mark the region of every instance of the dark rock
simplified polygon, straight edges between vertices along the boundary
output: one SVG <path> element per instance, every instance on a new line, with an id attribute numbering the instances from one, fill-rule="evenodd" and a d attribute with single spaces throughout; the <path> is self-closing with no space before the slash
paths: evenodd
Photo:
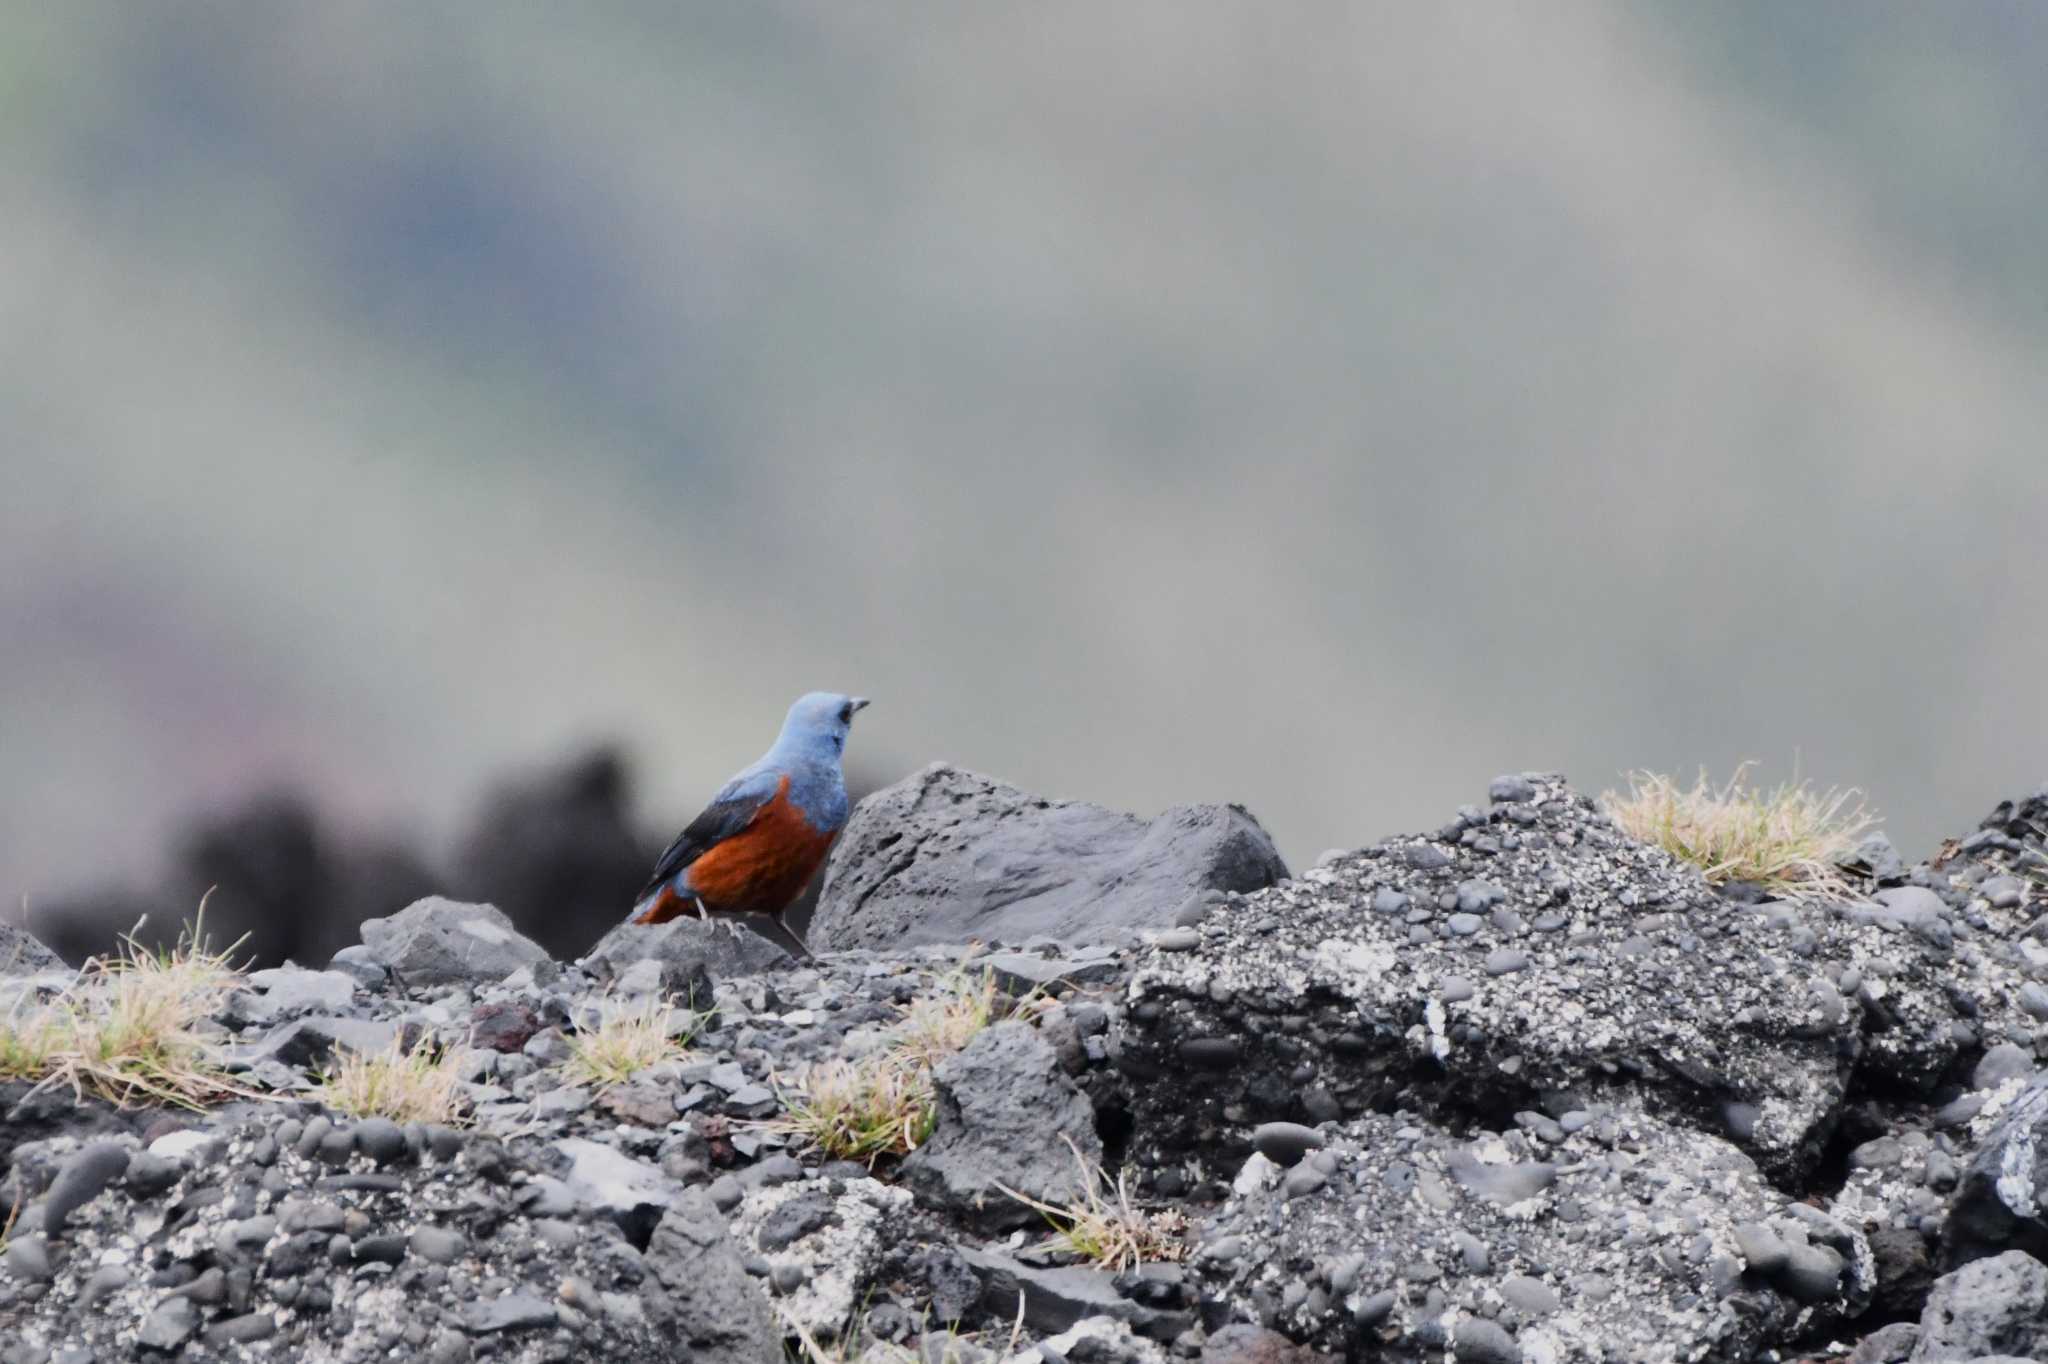
<path id="1" fill-rule="evenodd" d="M 981 1310 L 999 1321 L 1014 1320 L 1022 1294 L 1024 1326 L 1043 1333 L 1062 1333 L 1088 1317 L 1107 1316 L 1155 1339 L 1170 1339 L 1188 1324 L 1185 1315 L 1150 1309 L 1120 1294 L 1112 1274 L 1081 1266 L 1046 1267 L 1031 1265 L 997 1252 L 962 1248 L 961 1255 L 982 1279 Z"/>
<path id="2" fill-rule="evenodd" d="M 1994 1095 L 1995 1106 L 1984 1110 L 1995 1123 L 1965 1170 L 1949 1212 L 1942 1239 L 1951 1264 L 2014 1247 L 2038 1256 L 2048 1256 L 2048 1073 L 2015 1092 Z"/>
<path id="3" fill-rule="evenodd" d="M 1013 1021 L 994 1024 L 974 1037 L 962 1051 L 941 1061 L 934 1071 L 938 1117 L 931 1137 L 902 1163 L 902 1179 L 922 1201 L 989 1230 L 1039 1223 L 1041 1215 L 1005 1193 L 1001 1186 L 1061 1206 L 1088 1192 L 1080 1160 L 1099 1166 L 1102 1154 L 1091 1104 L 1061 1069 L 1056 1054 L 1027 1023 Z"/>
<path id="4" fill-rule="evenodd" d="M 2048 1266 L 2021 1251 L 2010 1251 L 1969 1264 L 1936 1280 L 1921 1318 L 1919 1338 L 1912 1356 L 1913 1361 L 1959 1361 L 1987 1355 L 2003 1354 L 2037 1358 L 2048 1353 Z"/>
<path id="5" fill-rule="evenodd" d="M 85 1146 L 68 1158 L 60 1168 L 44 1199 L 42 1228 L 46 1236 L 55 1237 L 61 1234 L 66 1222 L 74 1211 L 90 1201 L 112 1182 L 126 1173 L 130 1156 L 129 1148 L 110 1142 L 94 1142 Z"/>
<path id="6" fill-rule="evenodd" d="M 329 1065 L 337 1048 L 362 1054 L 380 1053 L 390 1047 L 397 1035 L 396 1025 L 388 1021 L 348 1016 L 327 1017 L 315 1016 L 280 1024 L 258 1040 L 239 1049 L 235 1055 L 251 1066 L 271 1060 L 296 1069 L 316 1069 Z"/>
<path id="7" fill-rule="evenodd" d="M 352 1134 L 354 1148 L 380 1165 L 392 1163 L 407 1154 L 407 1146 L 403 1130 L 391 1119 L 379 1116 L 370 1116 L 356 1123 Z"/>
<path id="8" fill-rule="evenodd" d="M 455 984 L 478 985 L 498 982 L 514 970 L 548 960 L 543 948 L 518 933 L 508 917 L 492 905 L 463 903 L 436 896 L 417 901 L 393 916 L 366 920 L 361 925 L 363 944 L 409 988 L 422 988 Z"/>
<path id="9" fill-rule="evenodd" d="M 1296 1123 L 1272 1122 L 1262 1124 L 1255 1129 L 1252 1137 L 1253 1145 L 1266 1158 L 1283 1167 L 1293 1167 L 1309 1152 L 1325 1144 L 1322 1135 L 1313 1128 Z"/>
<path id="10" fill-rule="evenodd" d="M 832 854 L 811 935 L 814 945 L 832 950 L 980 941 L 1019 942 L 1039 934 L 1078 943 L 1171 926 L 1182 904 L 1205 890 L 1250 891 L 1286 877 L 1286 869 L 1270 839 L 1251 816 L 1235 806 L 1181 806 L 1148 820 L 1084 803 L 1046 800 L 985 776 L 937 764 L 860 802 Z"/>
<path id="11" fill-rule="evenodd" d="M 1364 851 L 1370 875 L 1348 863 L 1256 893 L 1210 915 L 1197 951 L 1145 956 L 1133 971 L 1119 1063 L 1146 1161 L 1231 1160 L 1243 1154 L 1248 1124 L 1312 1120 L 1307 1096 L 1324 1094 L 1340 1115 L 1359 1114 L 1388 1104 L 1500 1111 L 1535 1107 L 1537 1094 L 1616 1084 L 1642 1092 L 1644 1104 L 1713 1124 L 1748 1117 L 1732 1129 L 1774 1176 L 1796 1178 L 1816 1164 L 1845 1093 L 1860 1020 L 1816 964 L 1788 950 L 1778 928 L 1711 893 L 1694 870 L 1622 837 L 1593 804 L 1546 777 L 1529 807 L 1536 820 L 1518 847 L 1488 856 L 1461 846 L 1438 866 L 1416 867 L 1413 841 L 1396 839 Z M 1522 937 L 1489 965 L 1500 974 L 1474 980 L 1475 948 L 1370 909 L 1389 871 L 1418 905 L 1503 893 L 1502 907 L 1527 919 L 1568 900 L 1576 932 Z"/>
<path id="12" fill-rule="evenodd" d="M 718 1212 L 704 1195 L 693 1190 L 682 1195 L 658 1223 L 645 1255 L 647 1277 L 640 1290 L 643 1307 L 654 1332 L 703 1364 L 781 1364 L 780 1336 L 761 1288 L 749 1279 Z"/>
<path id="13" fill-rule="evenodd" d="M 521 1052 L 527 1043 L 541 1029 L 541 1022 L 532 1009 L 516 1001 L 499 1000 L 480 1004 L 472 1011 L 468 1036 L 469 1044 L 474 1047 L 506 1054 Z"/>

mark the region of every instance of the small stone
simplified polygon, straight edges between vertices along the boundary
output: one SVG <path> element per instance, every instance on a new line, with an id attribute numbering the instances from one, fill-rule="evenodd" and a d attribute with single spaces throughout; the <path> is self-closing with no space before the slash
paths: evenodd
<path id="1" fill-rule="evenodd" d="M 1372 907 L 1376 912 L 1390 916 L 1405 913 L 1411 904 L 1410 897 L 1404 893 L 1382 886 L 1375 892 L 1372 902 Z"/>
<path id="2" fill-rule="evenodd" d="M 472 1333 L 481 1334 L 556 1326 L 558 1319 L 554 1304 L 532 1294 L 513 1291 L 492 1300 L 468 1303 L 463 1312 L 463 1327 Z"/>
<path id="3" fill-rule="evenodd" d="M 1749 1222 L 1736 1225 L 1734 1231 L 1737 1247 L 1751 1271 L 1766 1276 L 1773 1276 L 1785 1268 L 1790 1258 L 1790 1248 L 1776 1232 L 1762 1222 Z"/>
<path id="4" fill-rule="evenodd" d="M 1202 938 L 1199 931 L 1190 927 L 1178 927 L 1163 930 L 1154 937 L 1154 946 L 1162 951 L 1173 952 L 1186 952 L 1195 950 L 1201 946 Z"/>
<path id="5" fill-rule="evenodd" d="M 1523 952 L 1515 949 L 1498 949 L 1489 953 L 1485 963 L 1488 974 L 1496 976 L 1519 972 L 1527 968 L 1530 963 L 1528 956 Z"/>
<path id="6" fill-rule="evenodd" d="M 125 1187 L 137 1198 L 150 1198 L 167 1190 L 177 1182 L 181 1174 L 181 1168 L 178 1162 L 161 1157 L 146 1149 L 140 1149 L 129 1155 L 124 1180 Z"/>
<path id="7" fill-rule="evenodd" d="M 1475 913 L 1453 913 L 1448 920 L 1448 926 L 1452 934 L 1458 936 L 1471 936 L 1477 934 L 1484 925 L 1484 920 Z"/>
<path id="8" fill-rule="evenodd" d="M 461 1258 L 466 1248 L 465 1238 L 458 1232 L 433 1226 L 422 1226 L 412 1233 L 410 1247 L 413 1254 L 434 1264 L 449 1264 Z"/>
<path id="9" fill-rule="evenodd" d="M 93 1142 L 71 1155 L 60 1168 L 45 1197 L 43 1209 L 43 1229 L 46 1236 L 58 1236 L 72 1213 L 96 1197 L 110 1182 L 126 1173 L 130 1158 L 128 1149 L 112 1142 Z"/>
<path id="10" fill-rule="evenodd" d="M 390 1118 L 374 1116 L 364 1119 L 355 1126 L 353 1137 L 354 1148 L 380 1165 L 389 1164 L 407 1154 L 407 1147 L 403 1130 Z"/>
<path id="11" fill-rule="evenodd" d="M 1842 1256 L 1832 1248 L 1822 1245 L 1808 1244 L 1790 1246 L 1786 1267 L 1773 1277 L 1775 1282 L 1797 1301 L 1808 1303 L 1824 1302 L 1835 1296 L 1839 1290 L 1845 1263 Z"/>
<path id="12" fill-rule="evenodd" d="M 1513 1336 L 1496 1323 L 1481 1317 L 1464 1316 L 1458 1319 L 1453 1336 L 1453 1358 L 1460 1364 L 1521 1364 L 1523 1355 Z"/>
<path id="13" fill-rule="evenodd" d="M 1517 1309 L 1531 1316 L 1547 1315 L 1560 1310 L 1561 1301 L 1555 1290 L 1541 1280 L 1527 1275 L 1511 1275 L 1501 1281 L 1500 1290 L 1502 1297 Z"/>
<path id="14" fill-rule="evenodd" d="M 1459 976 L 1447 976 L 1442 981 L 1439 990 L 1440 996 L 1445 1004 L 1466 1002 L 1476 994 L 1476 986 L 1469 979 Z"/>
<path id="15" fill-rule="evenodd" d="M 1353 1322 L 1361 1326 L 1370 1326 L 1378 1323 L 1389 1315 L 1396 1301 L 1396 1294 L 1391 1290 L 1381 1290 L 1360 1301 L 1352 1313 Z"/>
<path id="16" fill-rule="evenodd" d="M 37 1283 L 48 1280 L 51 1276 L 51 1265 L 46 1243 L 38 1236 L 16 1236 L 8 1241 L 4 1257 L 5 1266 L 14 1276 L 28 1282 Z"/>
<path id="17" fill-rule="evenodd" d="M 1270 1122 L 1259 1125 L 1253 1132 L 1253 1146 L 1266 1158 L 1283 1167 L 1291 1167 L 1299 1163 L 1308 1152 L 1322 1147 L 1325 1139 L 1315 1129 L 1291 1122 Z"/>
<path id="18" fill-rule="evenodd" d="M 224 1320 L 207 1329 L 204 1334 L 206 1344 L 217 1349 L 239 1344 L 250 1344 L 270 1338 L 277 1330 L 276 1318 L 269 1312 L 252 1312 Z"/>
<path id="19" fill-rule="evenodd" d="M 1492 803 L 1525 803 L 1534 799 L 1536 792 L 1534 785 L 1524 777 L 1512 775 L 1505 775 L 1494 778 L 1489 786 L 1489 798 Z"/>
<path id="20" fill-rule="evenodd" d="M 158 1307 L 141 1323 L 136 1339 L 140 1345 L 166 1353 L 177 1351 L 200 1327 L 199 1308 L 187 1298 L 173 1297 Z"/>

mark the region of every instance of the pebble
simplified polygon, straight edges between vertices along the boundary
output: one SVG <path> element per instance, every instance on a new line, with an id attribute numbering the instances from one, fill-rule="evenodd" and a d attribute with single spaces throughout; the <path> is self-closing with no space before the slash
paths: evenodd
<path id="1" fill-rule="evenodd" d="M 353 1136 L 355 1148 L 380 1165 L 388 1164 L 407 1154 L 405 1135 L 399 1125 L 387 1117 L 373 1116 L 363 1120 L 356 1125 Z"/>
<path id="2" fill-rule="evenodd" d="M 1270 1122 L 1259 1125 L 1253 1132 L 1253 1144 L 1260 1154 L 1282 1167 L 1291 1167 L 1299 1163 L 1308 1152 L 1322 1147 L 1325 1139 L 1315 1129 L 1291 1122 Z"/>
<path id="3" fill-rule="evenodd" d="M 94 1142 L 73 1153 L 62 1165 L 44 1197 L 42 1225 L 46 1236 L 59 1236 L 71 1214 L 94 1198 L 115 1179 L 125 1174 L 129 1163 L 129 1153 L 126 1148 L 111 1142 Z"/>
<path id="4" fill-rule="evenodd" d="M 129 1191 L 138 1198 L 150 1198 L 165 1191 L 177 1182 L 182 1172 L 179 1162 L 166 1158 L 146 1149 L 139 1149 L 128 1156 L 124 1182 Z"/>
<path id="5" fill-rule="evenodd" d="M 1476 993 L 1476 986 L 1469 979 L 1459 976 L 1446 976 L 1439 987 L 1440 998 L 1447 1004 L 1464 1002 L 1471 999 Z"/>
<path id="6" fill-rule="evenodd" d="M 3 1260 L 10 1273 L 28 1282 L 43 1282 L 51 1277 L 51 1265 L 46 1243 L 38 1236 L 16 1236 L 8 1241 Z"/>
<path id="7" fill-rule="evenodd" d="M 1524 970 L 1531 964 L 1527 954 L 1517 949 L 1502 948 L 1488 953 L 1485 964 L 1488 974 L 1496 976 L 1515 973 Z"/>
<path id="8" fill-rule="evenodd" d="M 1775 1275 L 1785 1268 L 1790 1258 L 1790 1248 L 1773 1229 L 1761 1222 L 1748 1222 L 1737 1225 L 1734 1230 L 1737 1247 L 1751 1271 L 1767 1276 Z"/>
<path id="9" fill-rule="evenodd" d="M 458 1232 L 435 1226 L 421 1226 L 412 1233 L 410 1244 L 412 1253 L 429 1262 L 443 1265 L 453 1263 L 462 1256 L 466 1248 L 465 1238 Z"/>
<path id="10" fill-rule="evenodd" d="M 1202 935 L 1193 927 L 1177 927 L 1160 931 L 1154 939 L 1154 946 L 1164 952 L 1187 952 L 1197 950 L 1202 945 Z"/>
<path id="11" fill-rule="evenodd" d="M 745 1190 L 738 1180 L 729 1174 L 725 1174 L 712 1181 L 707 1190 L 709 1198 L 720 1213 L 730 1214 L 744 1202 Z"/>
<path id="12" fill-rule="evenodd" d="M 1839 1288 L 1845 1263 L 1841 1255 L 1828 1246 L 1808 1244 L 1790 1246 L 1787 1266 L 1773 1278 L 1794 1299 L 1807 1303 L 1823 1302 L 1835 1296 Z"/>
<path id="13" fill-rule="evenodd" d="M 551 1303 L 531 1293 L 511 1292 L 491 1300 L 469 1303 L 463 1313 L 463 1326 L 471 1332 L 481 1334 L 507 1330 L 552 1327 L 557 1323 L 556 1309 Z"/>
<path id="14" fill-rule="evenodd" d="M 1498 1324 L 1484 1318 L 1466 1316 L 1459 1319 L 1455 1327 L 1453 1357 L 1459 1364 L 1522 1364 L 1523 1355 L 1513 1336 Z"/>
<path id="15" fill-rule="evenodd" d="M 1531 1316 L 1547 1315 L 1560 1310 L 1561 1301 L 1555 1290 L 1541 1280 L 1527 1275 L 1511 1275 L 1500 1281 L 1499 1290 L 1503 1298 L 1517 1309 Z"/>
<path id="16" fill-rule="evenodd" d="M 136 1338 L 139 1345 L 166 1353 L 177 1351 L 200 1327 L 199 1309 L 188 1299 L 177 1297 L 168 1300 L 158 1307 L 143 1321 Z"/>
<path id="17" fill-rule="evenodd" d="M 1449 931 L 1456 936 L 1475 936 L 1484 926 L 1485 921 L 1476 914 L 1467 912 L 1453 913 L 1448 920 Z"/>
<path id="18" fill-rule="evenodd" d="M 1410 905 L 1410 897 L 1404 893 L 1382 886 L 1375 892 L 1372 902 L 1372 907 L 1376 912 L 1386 915 L 1395 915 L 1405 913 Z"/>

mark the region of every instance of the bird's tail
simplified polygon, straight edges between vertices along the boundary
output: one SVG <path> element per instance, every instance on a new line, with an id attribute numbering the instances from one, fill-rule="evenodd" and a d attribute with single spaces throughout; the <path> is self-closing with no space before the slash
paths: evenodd
<path id="1" fill-rule="evenodd" d="M 659 924 L 679 916 L 688 908 L 690 902 L 676 892 L 672 882 L 665 881 L 636 903 L 625 921 L 632 924 Z"/>

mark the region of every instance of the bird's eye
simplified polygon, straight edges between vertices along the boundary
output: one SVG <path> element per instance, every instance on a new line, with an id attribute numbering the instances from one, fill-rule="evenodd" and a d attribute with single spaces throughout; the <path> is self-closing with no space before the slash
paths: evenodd
<path id="1" fill-rule="evenodd" d="M 853 714 L 853 707 L 850 702 L 843 705 L 838 714 L 838 722 L 843 725 L 849 725 Z"/>

